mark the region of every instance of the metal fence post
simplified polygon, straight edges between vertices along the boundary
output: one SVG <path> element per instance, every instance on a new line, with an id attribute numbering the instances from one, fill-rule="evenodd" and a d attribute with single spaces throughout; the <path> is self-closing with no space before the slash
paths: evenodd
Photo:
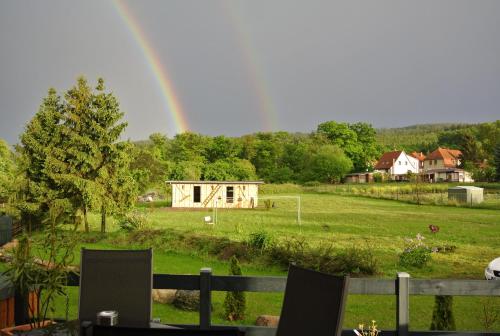
<path id="1" fill-rule="evenodd" d="M 409 287 L 410 275 L 405 272 L 397 272 L 397 284 L 396 288 L 397 292 L 397 319 L 396 323 L 397 331 L 398 336 L 409 336 Z"/>
<path id="2" fill-rule="evenodd" d="M 200 271 L 200 308 L 199 312 L 200 316 L 199 321 L 200 319 L 200 328 L 205 329 L 210 328 L 211 324 L 211 278 L 212 272 L 211 268 L 202 268 Z"/>

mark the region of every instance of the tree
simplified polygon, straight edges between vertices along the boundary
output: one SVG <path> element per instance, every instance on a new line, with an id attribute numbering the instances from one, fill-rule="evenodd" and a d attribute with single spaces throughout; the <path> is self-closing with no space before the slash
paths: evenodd
<path id="1" fill-rule="evenodd" d="M 93 94 L 93 107 L 92 126 L 88 127 L 88 131 L 89 138 L 96 143 L 98 154 L 98 162 L 95 173 L 96 181 L 103 186 L 104 192 L 101 199 L 101 231 L 103 234 L 106 230 L 106 213 L 123 212 L 127 210 L 132 206 L 137 194 L 137 187 L 129 170 L 131 159 L 129 154 L 132 149 L 132 145 L 127 142 L 120 142 L 119 139 L 127 125 L 126 121 L 121 123 L 124 113 L 120 111 L 119 104 L 117 100 L 112 93 L 106 93 L 103 79 L 99 78 L 95 94 Z"/>
<path id="2" fill-rule="evenodd" d="M 453 300 L 453 296 L 449 296 L 435 295 L 435 302 L 430 329 L 433 330 L 456 330 L 455 323 L 452 310 Z"/>
<path id="3" fill-rule="evenodd" d="M 354 164 L 354 169 L 358 171 L 363 171 L 369 168 L 372 168 L 372 162 L 376 161 L 381 153 L 379 146 L 377 146 L 376 137 L 376 132 L 374 128 L 368 123 L 358 122 L 359 123 L 350 124 L 349 128 L 355 132 L 357 136 L 357 140 L 363 149 L 359 152 L 355 154 L 358 154 L 352 159 Z"/>
<path id="4" fill-rule="evenodd" d="M 244 181 L 251 180 L 256 178 L 255 167 L 249 161 L 236 158 L 230 158 L 218 160 L 212 163 L 208 163 L 204 165 L 203 170 L 203 179 L 209 181 L 226 181 L 230 180 L 239 181 Z"/>
<path id="5" fill-rule="evenodd" d="M 232 292 L 227 292 L 224 302 L 225 317 L 231 321 L 240 320 L 244 319 L 245 312 L 246 306 L 246 302 L 245 293 L 240 291 L 236 291 Z M 230 264 L 229 275 L 242 275 L 241 269 L 237 258 L 233 255 L 230 260 Z"/>
<path id="6" fill-rule="evenodd" d="M 10 196 L 14 186 L 13 182 L 15 177 L 15 169 L 14 158 L 13 154 L 9 148 L 8 144 L 2 139 L 0 139 L 0 203 L 5 202 Z"/>
<path id="7" fill-rule="evenodd" d="M 351 170 L 353 166 L 351 161 L 338 146 L 326 145 L 321 147 L 313 157 L 312 162 L 312 171 L 314 179 L 318 181 L 323 181 L 331 183 L 338 182 Z"/>
<path id="8" fill-rule="evenodd" d="M 496 172 L 496 176 L 495 180 L 498 182 L 500 182 L 500 142 L 499 140 L 495 148 L 494 156 L 494 160 Z"/>
<path id="9" fill-rule="evenodd" d="M 218 160 L 226 159 L 235 157 L 241 152 L 241 148 L 238 142 L 230 138 L 223 136 L 215 136 L 211 141 L 206 150 L 205 156 L 208 162 L 214 162 Z"/>
<path id="10" fill-rule="evenodd" d="M 343 123 L 338 123 L 334 121 L 329 121 L 318 125 L 317 132 L 326 136 L 331 144 L 340 147 L 352 162 L 353 166 L 356 170 L 365 170 L 371 166 L 371 162 L 375 160 L 379 153 L 379 150 L 376 145 L 375 131 L 371 125 L 366 123 L 357 123 L 353 124 Z"/>
<path id="11" fill-rule="evenodd" d="M 79 77 L 76 85 L 66 92 L 63 100 L 53 89 L 49 90 L 49 96 L 45 98 L 39 111 L 29 123 L 25 132 L 21 137 L 21 144 L 18 148 L 26 177 L 26 183 L 23 187 L 23 198 L 26 204 L 33 204 L 32 210 L 48 211 L 50 202 L 67 200 L 71 207 L 67 212 L 74 217 L 81 211 L 85 220 L 85 230 L 89 230 L 87 219 L 87 210 L 98 209 L 105 211 L 129 206 L 134 188 L 127 172 L 129 161 L 127 152 L 131 149 L 128 144 L 117 142 L 127 124 L 118 122 L 124 115 L 119 110 L 118 103 L 112 94 L 104 93 L 104 81 L 100 78 L 94 93 L 84 77 Z"/>
<path id="12" fill-rule="evenodd" d="M 30 232 L 32 225 L 37 226 L 46 218 L 50 205 L 54 200 L 64 198 L 63 193 L 47 169 L 46 164 L 55 149 L 61 144 L 62 140 L 60 125 L 62 121 L 63 109 L 61 99 L 52 87 L 42 102 L 38 111 L 25 127 L 25 132 L 20 136 L 21 144 L 15 147 L 18 154 L 19 180 L 16 184 L 14 206 L 19 210 L 22 223 L 28 226 Z"/>
<path id="13" fill-rule="evenodd" d="M 202 169 L 203 167 L 202 158 L 198 158 L 197 160 L 189 161 L 182 161 L 178 162 L 174 165 L 172 170 L 170 174 L 170 178 L 174 180 L 200 180 L 202 175 Z"/>

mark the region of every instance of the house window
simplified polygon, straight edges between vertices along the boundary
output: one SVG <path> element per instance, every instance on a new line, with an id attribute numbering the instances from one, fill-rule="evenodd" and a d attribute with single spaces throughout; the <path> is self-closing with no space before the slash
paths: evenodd
<path id="1" fill-rule="evenodd" d="M 398 161 L 398 164 L 401 165 L 401 161 Z"/>
<path id="2" fill-rule="evenodd" d="M 409 162 L 405 161 L 405 165 L 408 165 L 408 163 Z"/>
<path id="3" fill-rule="evenodd" d="M 434 165 L 437 165 L 437 160 L 434 160 Z"/>
<path id="4" fill-rule="evenodd" d="M 201 187 L 199 186 L 194 186 L 193 193 L 193 202 L 195 203 L 199 203 L 201 200 Z"/>
<path id="5" fill-rule="evenodd" d="M 234 197 L 234 188 L 233 186 L 230 186 L 226 187 L 226 202 L 229 203 L 233 203 Z"/>
<path id="6" fill-rule="evenodd" d="M 430 160 L 429 163 L 430 166 L 432 166 L 432 160 Z"/>

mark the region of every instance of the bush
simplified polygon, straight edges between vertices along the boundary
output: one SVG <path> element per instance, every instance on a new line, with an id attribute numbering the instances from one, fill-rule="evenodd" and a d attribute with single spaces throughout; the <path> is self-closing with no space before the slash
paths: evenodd
<path id="1" fill-rule="evenodd" d="M 305 239 L 291 239 L 284 242 L 272 246 L 269 251 L 269 256 L 271 261 L 284 267 L 288 267 L 289 263 L 294 263 L 300 266 L 330 274 L 343 274 L 372 275 L 377 273 L 378 269 L 378 263 L 373 254 L 370 248 L 364 249 L 353 247 L 343 250 L 336 250 L 330 245 L 325 245 L 314 248 L 310 248 Z"/>
<path id="2" fill-rule="evenodd" d="M 431 252 L 428 248 L 424 247 L 420 247 L 415 249 L 403 252 L 400 256 L 399 262 L 401 266 L 410 267 L 408 266 L 420 268 L 426 265 L 431 259 Z"/>
<path id="3" fill-rule="evenodd" d="M 231 321 L 239 320 L 243 320 L 245 315 L 246 303 L 245 292 L 236 291 L 234 292 L 227 292 L 225 299 L 223 304 L 226 318 Z M 241 269 L 237 257 L 233 256 L 230 261 L 229 275 L 242 275 Z"/>
<path id="4" fill-rule="evenodd" d="M 456 330 L 454 318 L 452 310 L 453 300 L 453 296 L 446 296 L 436 295 L 435 298 L 435 302 L 430 330 Z"/>
<path id="5" fill-rule="evenodd" d="M 271 247 L 271 246 L 273 242 L 273 238 L 268 232 L 264 231 L 260 231 L 252 233 L 249 236 L 248 245 L 252 248 L 259 251 L 261 253 L 265 250 Z"/>
<path id="6" fill-rule="evenodd" d="M 431 259 L 431 249 L 422 241 L 426 238 L 418 233 L 415 239 L 411 238 L 407 238 L 405 244 L 405 248 L 403 252 L 400 256 L 399 262 L 401 266 L 408 267 L 410 266 L 420 268 L 426 265 Z"/>
<path id="7" fill-rule="evenodd" d="M 150 227 L 149 220 L 147 216 L 144 212 L 134 211 L 126 214 L 118 218 L 118 224 L 121 229 L 127 231 L 133 231 L 144 230 Z"/>

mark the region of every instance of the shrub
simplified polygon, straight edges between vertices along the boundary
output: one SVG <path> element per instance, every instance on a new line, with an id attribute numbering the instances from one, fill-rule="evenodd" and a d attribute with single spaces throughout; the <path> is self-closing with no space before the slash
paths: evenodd
<path id="1" fill-rule="evenodd" d="M 373 254 L 370 248 L 361 248 L 353 247 L 343 250 L 335 250 L 332 245 L 323 245 L 316 248 L 310 248 L 305 239 L 290 239 L 279 244 L 273 245 L 269 251 L 269 256 L 272 261 L 284 267 L 288 267 L 291 262 L 303 267 L 331 274 L 347 274 L 370 275 L 377 273 L 378 267 L 378 263 Z"/>
<path id="2" fill-rule="evenodd" d="M 430 330 L 456 330 L 454 318 L 452 310 L 453 300 L 453 296 L 446 296 L 436 295 L 435 298 L 435 302 Z"/>
<path id="3" fill-rule="evenodd" d="M 410 266 L 420 268 L 426 265 L 431 259 L 431 249 L 424 244 L 423 240 L 425 239 L 423 235 L 417 234 L 415 239 L 411 238 L 407 238 L 405 244 L 405 248 L 403 252 L 400 256 L 399 262 L 401 266 L 405 266 L 406 267 Z"/>
<path id="4" fill-rule="evenodd" d="M 248 245 L 252 248 L 259 251 L 261 253 L 266 249 L 267 249 L 271 246 L 273 242 L 273 238 L 268 232 L 264 231 L 260 231 L 252 233 L 249 236 Z"/>
<path id="5" fill-rule="evenodd" d="M 303 186 L 308 187 L 319 187 L 321 184 L 321 182 L 317 181 L 308 181 L 304 183 Z"/>
<path id="6" fill-rule="evenodd" d="M 227 292 L 225 299 L 223 304 L 226 318 L 231 321 L 239 320 L 243 320 L 245 314 L 246 302 L 245 293 L 240 291 L 236 291 L 232 292 Z M 234 255 L 230 260 L 230 264 L 229 275 L 242 275 L 241 269 L 237 258 Z"/>
<path id="7" fill-rule="evenodd" d="M 133 211 L 124 215 L 123 215 L 118 218 L 118 224 L 120 228 L 126 231 L 131 231 L 144 230 L 150 227 L 149 220 L 145 212 Z"/>
<path id="8" fill-rule="evenodd" d="M 270 199 L 266 199 L 265 201 L 264 199 L 264 206 L 266 210 L 271 210 L 272 204 Z"/>
<path id="9" fill-rule="evenodd" d="M 374 182 L 383 182 L 383 174 L 379 172 L 375 172 L 373 175 L 373 178 Z"/>

